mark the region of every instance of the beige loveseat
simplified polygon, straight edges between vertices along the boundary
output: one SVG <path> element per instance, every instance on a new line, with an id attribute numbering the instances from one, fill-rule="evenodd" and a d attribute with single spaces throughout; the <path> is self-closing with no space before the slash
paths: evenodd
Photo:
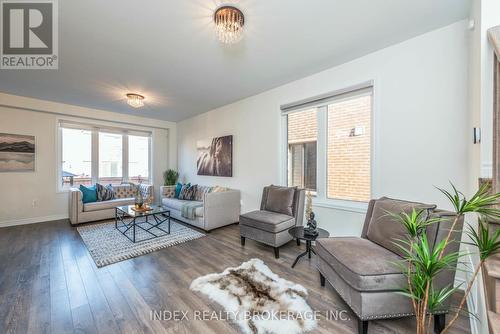
<path id="1" fill-rule="evenodd" d="M 160 188 L 161 198 L 161 203 L 163 207 L 170 210 L 171 217 L 182 222 L 192 225 L 206 231 L 238 222 L 240 213 L 240 190 L 228 189 L 218 192 L 211 192 L 199 193 L 196 200 L 182 200 L 174 198 L 173 194 L 175 187 L 169 186 L 163 186 Z M 182 211 L 184 205 L 193 205 L 191 219 L 183 216 Z M 199 187 L 206 189 L 207 187 Z"/>
<path id="2" fill-rule="evenodd" d="M 121 185 L 113 185 L 113 189 L 115 192 L 115 199 L 107 201 L 102 201 L 87 203 L 82 202 L 83 193 L 77 188 L 70 188 L 69 195 L 69 216 L 71 224 L 75 225 L 82 223 L 101 220 L 115 218 L 115 207 L 125 205 L 130 205 L 134 204 L 134 191 L 132 186 L 128 184 Z M 150 198 L 153 193 L 153 185 L 140 184 L 139 187 L 144 198 Z"/>

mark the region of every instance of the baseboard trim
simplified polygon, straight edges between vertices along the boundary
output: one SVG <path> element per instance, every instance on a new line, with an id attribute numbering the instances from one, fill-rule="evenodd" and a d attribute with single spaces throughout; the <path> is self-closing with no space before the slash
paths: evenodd
<path id="1" fill-rule="evenodd" d="M 66 219 L 70 218 L 66 215 L 62 214 L 59 215 L 54 215 L 39 217 L 28 218 L 11 220 L 4 221 L 0 221 L 0 228 L 5 227 L 23 225 L 39 223 L 50 221 Z"/>

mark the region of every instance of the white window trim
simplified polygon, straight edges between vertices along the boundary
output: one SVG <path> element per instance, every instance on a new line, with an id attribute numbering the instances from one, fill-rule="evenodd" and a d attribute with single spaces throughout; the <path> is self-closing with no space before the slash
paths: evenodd
<path id="1" fill-rule="evenodd" d="M 64 188 L 61 183 L 62 175 L 62 128 L 61 124 L 72 124 L 75 128 L 86 129 L 92 131 L 91 154 L 92 164 L 91 168 L 92 172 L 92 184 L 98 183 L 99 177 L 99 131 L 118 133 L 122 134 L 122 174 L 123 182 L 129 181 L 128 168 L 128 135 L 141 136 L 148 137 L 148 178 L 150 183 L 153 183 L 153 160 L 152 141 L 153 133 L 151 129 L 137 128 L 131 126 L 130 128 L 124 128 L 120 126 L 113 126 L 113 124 L 108 122 L 91 124 L 77 120 L 64 118 L 56 118 L 55 128 L 56 134 L 56 172 L 57 176 L 56 181 L 56 193 L 68 193 L 70 188 Z"/>
<path id="2" fill-rule="evenodd" d="M 335 98 L 336 93 L 329 93 L 333 96 L 332 100 L 323 101 L 315 105 L 307 105 L 306 107 L 287 112 L 282 112 L 281 121 L 281 127 L 282 131 L 281 138 L 282 142 L 281 147 L 281 184 L 288 185 L 288 126 L 287 117 L 288 113 L 305 111 L 315 107 L 317 108 L 318 125 L 317 148 L 317 192 L 313 199 L 313 206 L 358 213 L 366 213 L 369 202 L 362 202 L 350 200 L 336 199 L 327 198 L 327 168 L 328 164 L 327 157 L 327 136 L 328 106 Z M 380 80 L 369 80 L 362 84 L 351 86 L 352 88 L 338 90 L 338 95 L 345 94 L 357 90 L 364 85 L 367 89 L 371 85 L 372 95 L 371 122 L 370 155 L 370 198 L 374 198 L 376 191 L 379 187 L 375 177 L 378 173 L 378 139 L 378 121 L 377 117 L 378 113 L 378 90 L 374 82 Z"/>

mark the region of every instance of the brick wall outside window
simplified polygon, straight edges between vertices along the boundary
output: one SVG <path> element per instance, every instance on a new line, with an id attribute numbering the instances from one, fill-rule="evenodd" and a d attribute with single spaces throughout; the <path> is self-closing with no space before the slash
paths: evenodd
<path id="1" fill-rule="evenodd" d="M 370 150 L 371 126 L 370 122 L 371 116 L 371 96 L 362 96 L 351 99 L 335 103 L 328 106 L 328 167 L 327 194 L 328 198 L 340 199 L 358 201 L 368 201 L 370 198 Z M 364 133 L 353 137 L 353 128 L 364 129 Z"/>

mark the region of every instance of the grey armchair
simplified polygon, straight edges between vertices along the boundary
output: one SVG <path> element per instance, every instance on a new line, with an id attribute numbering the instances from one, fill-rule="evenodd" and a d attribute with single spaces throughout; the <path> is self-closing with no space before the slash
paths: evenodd
<path id="1" fill-rule="evenodd" d="M 248 238 L 268 245 L 274 248 L 275 257 L 279 259 L 279 247 L 293 239 L 288 231 L 291 227 L 303 225 L 304 208 L 305 190 L 294 187 L 283 187 L 271 185 L 264 188 L 262 197 L 260 210 L 253 211 L 240 216 L 240 233 L 242 246 L 245 246 L 245 239 Z"/>
<path id="2" fill-rule="evenodd" d="M 398 200 L 383 197 L 377 200 L 370 200 L 361 237 L 338 237 L 319 239 L 316 243 L 317 265 L 320 275 L 320 281 L 322 286 L 328 281 L 358 317 L 358 332 L 367 334 L 368 321 L 378 319 L 398 318 L 414 315 L 411 299 L 395 292 L 407 287 L 407 279 L 400 269 L 393 263 L 401 260 L 402 251 L 393 243 L 394 239 L 403 239 L 406 234 L 404 227 L 387 214 L 388 211 L 394 213 L 409 212 L 414 208 L 418 210 L 423 208 L 430 217 L 440 217 L 444 219 L 440 222 L 427 227 L 427 233 L 430 244 L 434 246 L 446 237 L 455 216 L 453 212 L 437 210 L 436 206 Z M 463 219 L 457 223 L 451 237 L 453 241 L 446 249 L 445 254 L 454 251 L 458 251 L 463 225 Z M 437 289 L 454 284 L 455 271 L 446 271 L 441 274 L 434 283 Z M 445 318 L 449 305 L 445 307 L 434 315 L 434 331 L 439 334 L 444 328 Z"/>

